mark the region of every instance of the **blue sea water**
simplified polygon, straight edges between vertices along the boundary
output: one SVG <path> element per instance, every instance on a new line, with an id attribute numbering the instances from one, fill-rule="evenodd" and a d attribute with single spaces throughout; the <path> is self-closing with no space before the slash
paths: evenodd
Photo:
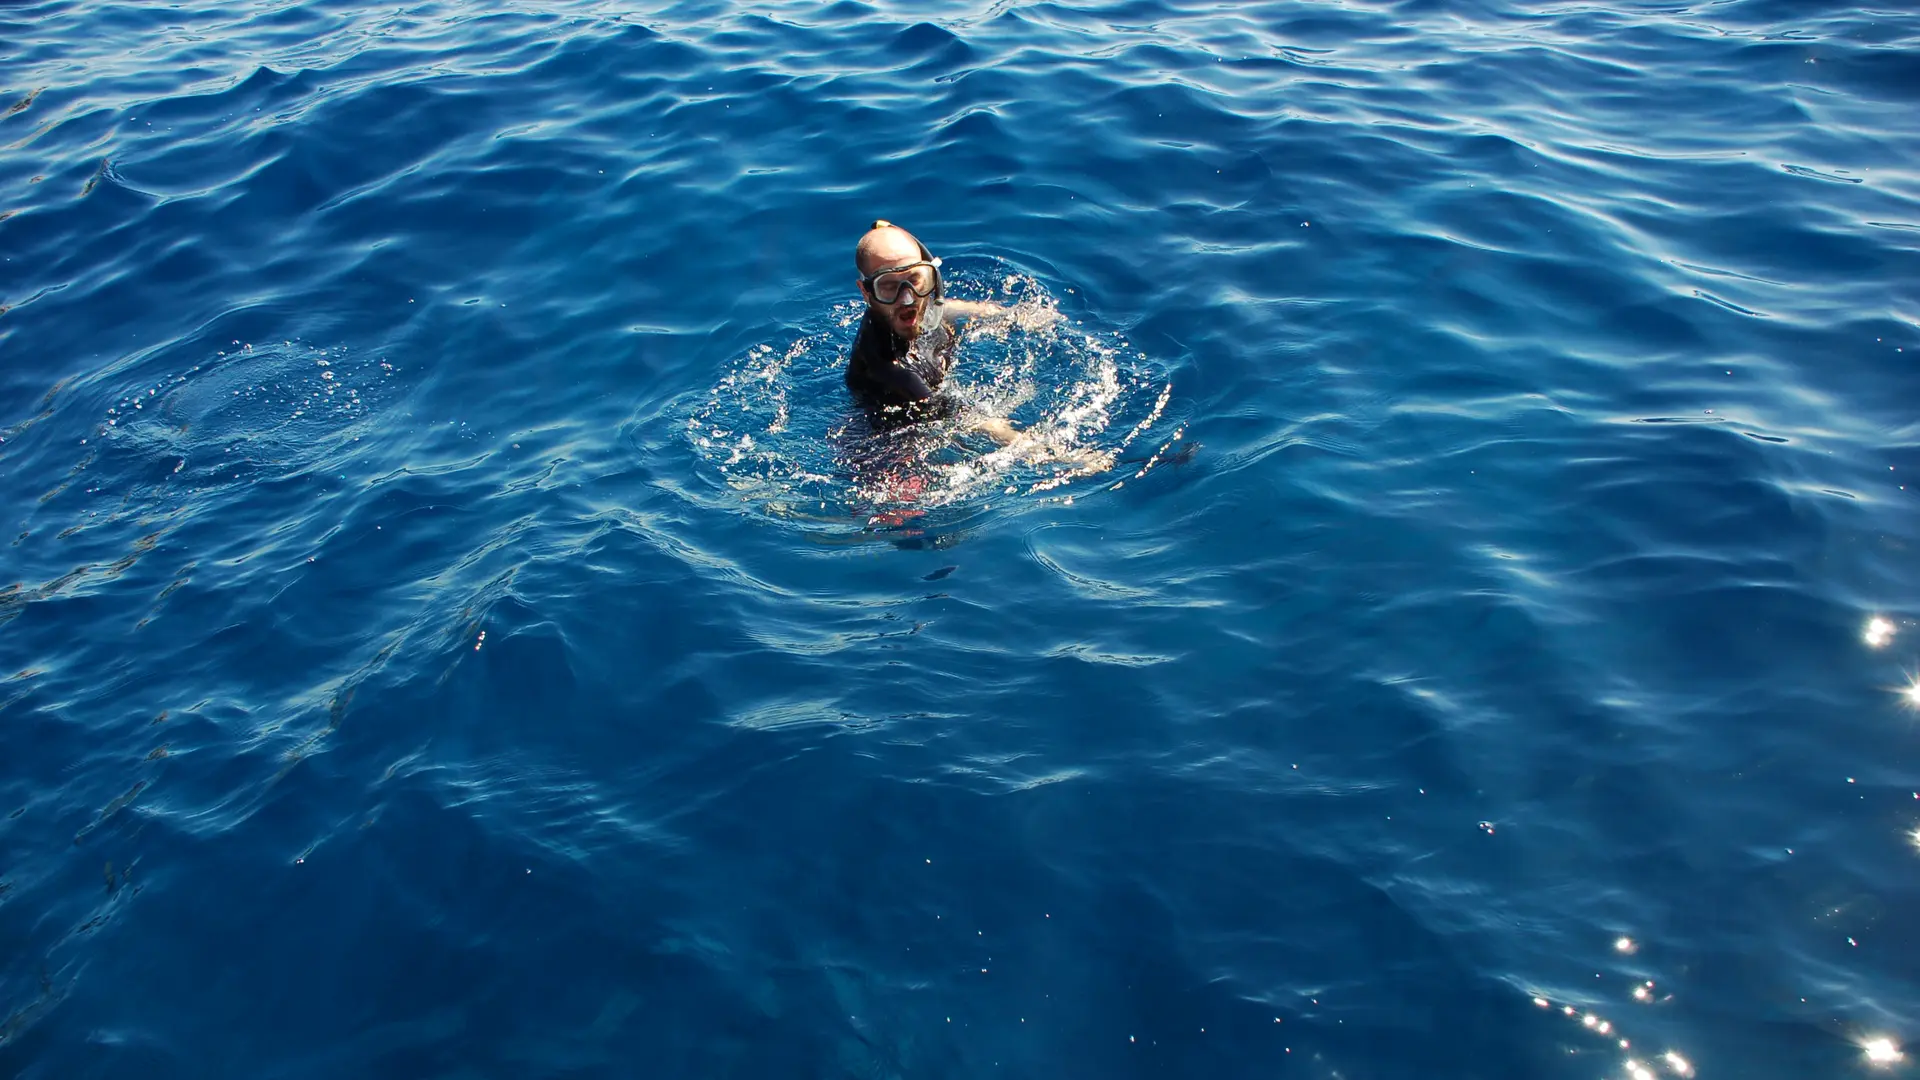
<path id="1" fill-rule="evenodd" d="M 763 3 L 38 3 L 0 8 L 0 1076 L 28 1078 L 961 1077 L 1716 1078 L 1920 1076 L 1920 419 L 1920 13 L 1815 0 Z M 965 343 L 955 393 L 1031 433 L 1023 452 L 938 424 L 875 449 L 839 380 L 857 316 L 851 246 L 876 216 L 909 226 L 945 259 L 954 294 L 1055 314 Z"/>

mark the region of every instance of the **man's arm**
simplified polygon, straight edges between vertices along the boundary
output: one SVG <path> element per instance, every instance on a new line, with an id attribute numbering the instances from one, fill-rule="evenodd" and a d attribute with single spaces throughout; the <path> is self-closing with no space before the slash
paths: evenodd
<path id="1" fill-rule="evenodd" d="M 948 316 L 965 320 L 990 328 L 1012 326 L 1031 331 L 1044 330 L 1062 319 L 1057 309 L 1029 300 L 1023 300 L 1011 306 L 989 302 L 943 299 L 940 304 Z"/>
<path id="2" fill-rule="evenodd" d="M 1076 475 L 1089 475 L 1112 468 L 1116 462 L 1113 451 L 1090 448 L 1065 448 L 1049 444 L 1047 440 L 1031 432 L 1020 432 L 1007 420 L 994 417 L 975 417 L 969 423 L 970 430 L 987 434 L 1000 446 L 1018 455 L 1020 459 L 1031 463 L 1058 462 L 1075 466 L 1079 471 Z"/>
<path id="3" fill-rule="evenodd" d="M 868 376 L 886 392 L 905 402 L 925 401 L 932 396 L 933 392 L 921 375 L 905 364 L 895 361 L 881 365 L 878 371 L 868 371 Z"/>
<path id="4" fill-rule="evenodd" d="M 942 299 L 941 306 L 951 316 L 966 319 L 984 319 L 1005 318 L 1011 316 L 1011 309 L 1001 305 L 988 302 L 967 301 L 952 299 Z"/>

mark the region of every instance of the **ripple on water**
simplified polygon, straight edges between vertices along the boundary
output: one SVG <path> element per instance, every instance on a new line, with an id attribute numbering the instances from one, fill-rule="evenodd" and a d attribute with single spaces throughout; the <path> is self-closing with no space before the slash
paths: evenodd
<path id="1" fill-rule="evenodd" d="M 0 623 L 16 619 L 40 602 L 147 590 L 129 624 L 138 630 L 196 574 L 195 567 L 217 557 L 250 567 L 300 561 L 289 550 L 262 561 L 287 543 L 299 547 L 311 539 L 301 527 L 339 486 L 334 472 L 363 451 L 361 441 L 400 394 L 395 366 L 377 354 L 291 341 L 259 345 L 237 341 L 169 374 L 133 376 L 138 361 L 48 393 L 41 416 L 10 428 L 8 464 L 22 480 L 44 485 L 15 526 L 12 548 L 19 580 L 0 603 Z M 106 401 L 75 445 L 47 439 L 42 417 L 64 416 L 71 422 L 102 397 Z M 165 565 L 143 573 L 130 572 L 157 552 Z"/>
<path id="2" fill-rule="evenodd" d="M 283 478 L 312 467 L 362 438 L 379 408 L 390 398 L 389 385 L 397 369 L 391 361 L 375 355 L 288 341 L 263 345 L 234 341 L 211 358 L 182 372 L 128 391 L 109 408 L 99 431 L 108 446 L 148 465 L 170 465 L 169 474 L 206 487 L 244 479 Z"/>

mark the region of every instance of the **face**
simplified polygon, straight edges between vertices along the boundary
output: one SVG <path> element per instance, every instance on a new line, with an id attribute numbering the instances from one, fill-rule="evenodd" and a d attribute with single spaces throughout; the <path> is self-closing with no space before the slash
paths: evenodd
<path id="1" fill-rule="evenodd" d="M 860 289 L 870 308 L 886 321 L 892 332 L 908 338 L 917 337 L 924 329 L 932 299 L 931 288 L 934 278 L 932 267 L 920 267 L 880 279 L 872 289 L 862 279 Z M 899 231 L 881 236 L 863 261 L 861 268 L 866 275 L 888 267 L 903 266 L 922 262 L 920 248 L 910 237 Z M 900 287 L 895 293 L 892 288 L 902 276 L 913 287 Z M 882 299 L 890 296 L 892 302 Z"/>

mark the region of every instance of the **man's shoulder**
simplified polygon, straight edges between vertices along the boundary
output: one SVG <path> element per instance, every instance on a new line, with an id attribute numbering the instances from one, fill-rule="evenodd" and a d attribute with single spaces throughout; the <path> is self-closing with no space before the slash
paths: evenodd
<path id="1" fill-rule="evenodd" d="M 869 315 L 862 318 L 849 353 L 849 367 L 869 363 L 876 359 L 886 359 L 891 344 L 890 335 L 885 327 L 876 325 L 875 320 Z"/>

